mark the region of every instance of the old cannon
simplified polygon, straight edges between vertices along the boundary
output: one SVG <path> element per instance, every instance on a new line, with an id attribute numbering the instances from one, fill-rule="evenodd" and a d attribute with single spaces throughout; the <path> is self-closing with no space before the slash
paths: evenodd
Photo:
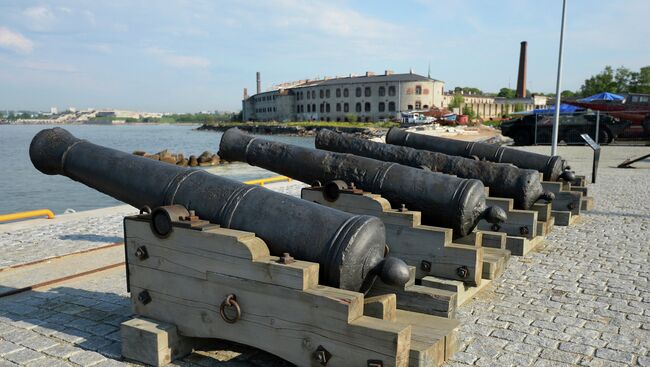
<path id="1" fill-rule="evenodd" d="M 316 148 L 341 153 L 347 153 L 384 161 L 394 162 L 409 166 L 427 169 L 432 171 L 455 175 L 462 178 L 471 179 L 477 179 L 490 188 L 490 194 L 497 197 L 512 198 L 517 209 L 528 209 L 536 202 L 541 199 L 549 201 L 555 196 L 550 192 L 543 191 L 538 171 L 518 168 L 512 165 L 482 161 L 407 147 L 374 142 L 347 134 L 341 134 L 325 129 L 318 133 L 315 142 Z"/>
<path id="2" fill-rule="evenodd" d="M 337 180 L 354 185 L 363 190 L 382 195 L 394 206 L 404 205 L 410 209 L 421 211 L 423 223 L 452 228 L 456 237 L 467 236 L 483 218 L 492 223 L 498 223 L 506 220 L 506 214 L 500 207 L 486 207 L 484 186 L 479 180 L 470 180 L 423 170 L 390 162 L 385 162 L 363 157 L 295 146 L 254 137 L 243 133 L 237 127 L 226 131 L 221 139 L 219 156 L 229 161 L 241 161 L 279 173 L 307 183 L 321 182 L 330 184 L 335 196 Z"/>
<path id="3" fill-rule="evenodd" d="M 253 232 L 265 241 L 272 256 L 288 253 L 297 259 L 319 263 L 321 284 L 349 290 L 368 290 L 378 275 L 387 284 L 404 285 L 409 279 L 408 267 L 403 261 L 391 257 L 383 258 L 386 250 L 384 225 L 378 218 L 362 215 L 353 215 L 265 189 L 216 176 L 202 170 L 178 167 L 94 144 L 77 138 L 61 127 L 41 131 L 32 140 L 29 151 L 32 163 L 41 172 L 51 175 L 63 175 L 138 208 L 149 207 L 158 209 L 152 212 L 153 231 L 164 238 L 171 229 L 170 221 L 189 214 L 186 210 L 191 210 L 199 217 L 223 227 Z"/>
<path id="4" fill-rule="evenodd" d="M 518 150 L 480 142 L 469 142 L 406 132 L 402 129 L 396 128 L 391 128 L 386 137 L 386 143 L 396 145 L 406 146 L 417 149 L 422 149 L 446 154 L 500 163 L 510 163 L 520 168 L 536 170 L 543 173 L 544 181 L 557 181 L 561 179 L 572 182 L 575 178 L 575 174 L 565 168 L 565 161 L 559 156 L 551 156 Z"/>

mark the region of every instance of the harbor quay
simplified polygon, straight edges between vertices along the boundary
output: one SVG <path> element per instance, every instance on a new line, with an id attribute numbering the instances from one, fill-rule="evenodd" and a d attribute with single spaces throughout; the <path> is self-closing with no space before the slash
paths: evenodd
<path id="1" fill-rule="evenodd" d="M 638 168 L 622 169 L 615 167 L 628 158 L 647 154 L 647 147 L 603 146 L 596 183 L 588 186 L 597 206 L 582 214 L 574 225 L 554 228 L 541 245 L 525 256 L 511 256 L 504 273 L 457 310 L 456 317 L 461 323 L 457 337 L 458 349 L 444 366 L 650 366 L 650 203 L 650 166 L 647 161 L 634 164 Z M 0 225 L 0 293 L 0 366 L 63 366 L 70 365 L 93 366 L 134 365 L 122 358 L 120 324 L 133 316 L 124 267 L 123 216 L 139 213 L 133 206 L 119 206 L 58 216 L 53 219 L 37 219 Z M 255 348 L 217 340 L 208 340 L 190 355 L 171 363 L 180 366 L 287 366 L 291 364 Z M 577 173 L 590 176 L 593 152 L 589 148 L 561 146 L 559 152 Z M 307 185 L 293 181 L 268 184 L 266 188 L 295 196 Z M 519 149 L 547 154 L 548 147 L 528 147 Z"/>

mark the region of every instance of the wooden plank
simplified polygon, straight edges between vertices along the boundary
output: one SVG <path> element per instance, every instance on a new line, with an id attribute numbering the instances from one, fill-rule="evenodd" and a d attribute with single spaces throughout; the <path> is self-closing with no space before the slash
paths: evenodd
<path id="1" fill-rule="evenodd" d="M 121 346 L 122 356 L 128 359 L 154 366 L 164 366 L 179 358 L 191 353 L 196 339 L 185 337 L 179 335 L 176 326 L 169 324 L 143 318 L 134 318 L 122 323 L 120 334 L 122 341 Z"/>
<path id="2" fill-rule="evenodd" d="M 421 281 L 421 285 L 434 288 L 446 290 L 454 292 L 457 294 L 457 308 L 469 301 L 474 297 L 492 281 L 484 278 L 478 286 L 470 286 L 458 281 L 432 277 L 424 277 Z"/>
<path id="3" fill-rule="evenodd" d="M 364 315 L 385 320 L 395 321 L 396 317 L 397 303 L 395 294 L 385 294 L 376 296 L 364 298 Z"/>
<path id="4" fill-rule="evenodd" d="M 126 219 L 124 224 L 127 229 L 127 251 L 130 261 L 141 265 L 186 275 L 198 278 L 205 279 L 208 272 L 218 268 L 221 273 L 296 289 L 307 289 L 317 285 L 319 266 L 315 263 L 299 261 L 289 264 L 281 264 L 277 262 L 278 258 L 272 256 L 260 257 L 258 247 L 259 239 L 254 241 L 249 237 L 245 237 L 241 243 L 243 247 L 252 243 L 256 246 L 251 251 L 257 251 L 256 260 L 250 261 L 241 249 L 235 249 L 234 240 L 229 231 L 207 237 L 205 232 L 180 228 L 175 229 L 168 239 L 159 239 L 150 235 L 149 223 L 145 222 Z M 136 249 L 145 246 L 148 255 L 146 259 L 140 260 L 135 256 Z M 221 253 L 227 249 L 233 249 L 236 255 Z M 226 243 L 226 249 L 219 248 Z M 204 249 L 211 247 L 210 252 Z"/>
<path id="5" fill-rule="evenodd" d="M 509 250 L 499 249 L 486 248 L 484 251 L 484 260 L 485 264 L 483 274 L 483 279 L 493 280 L 499 277 L 503 272 L 511 255 Z"/>
<path id="6" fill-rule="evenodd" d="M 553 224 L 560 226 L 569 226 L 571 222 L 572 217 L 572 213 L 569 211 L 558 211 L 554 210 L 553 209 L 552 214 L 555 219 L 555 223 Z"/>
<path id="7" fill-rule="evenodd" d="M 581 202 L 581 210 L 583 211 L 587 211 L 592 210 L 596 207 L 595 206 L 594 198 L 590 196 L 583 196 Z"/>
<path id="8" fill-rule="evenodd" d="M 580 192 L 564 191 L 560 182 L 551 182 L 545 181 L 541 183 L 545 190 L 553 192 L 555 194 L 555 198 L 552 202 L 552 211 L 570 211 L 574 215 L 580 215 L 580 203 L 582 195 Z"/>
<path id="9" fill-rule="evenodd" d="M 405 286 L 400 288 L 384 284 L 378 279 L 368 293 L 367 296 L 375 296 L 394 293 L 397 297 L 397 308 L 417 312 L 443 317 L 455 317 L 456 307 L 457 302 L 456 300 L 457 294 L 454 292 L 418 285 L 410 282 Z M 414 269 L 412 269 L 412 278 L 414 281 Z"/>
<path id="10" fill-rule="evenodd" d="M 531 239 L 535 237 L 537 232 L 537 212 L 530 210 L 520 210 L 514 209 L 513 199 L 486 197 L 486 203 L 491 206 L 497 206 L 506 211 L 507 219 L 505 222 L 499 224 L 499 232 L 503 232 L 511 236 L 517 236 L 524 237 Z M 480 230 L 493 230 L 493 225 L 482 219 L 476 227 Z"/>
<path id="11" fill-rule="evenodd" d="M 479 247 L 452 243 L 452 229 L 421 225 L 420 212 L 392 210 L 389 202 L 378 195 L 368 194 L 341 193 L 338 199 L 334 202 L 325 200 L 320 189 L 304 188 L 301 195 L 303 199 L 355 214 L 373 215 L 379 218 L 385 223 L 386 231 L 386 238 L 392 255 L 400 258 L 417 269 L 417 278 L 430 275 L 463 281 L 470 284 L 476 284 L 480 281 L 482 272 L 482 252 Z M 469 272 L 469 277 L 461 278 L 456 270 L 461 267 L 466 267 Z"/>
<path id="12" fill-rule="evenodd" d="M 445 353 L 444 360 L 449 360 L 458 349 L 457 337 L 460 324 L 459 320 L 451 319 L 433 318 L 430 316 L 398 309 L 397 314 L 398 320 L 403 320 L 409 324 L 414 325 L 412 329 L 412 339 L 421 340 L 424 338 L 439 338 L 444 337 L 445 341 Z M 422 364 L 415 364 L 421 366 L 430 366 L 424 363 Z"/>
<path id="13" fill-rule="evenodd" d="M 208 281 L 142 267 L 131 264 L 131 290 L 136 295 L 146 288 L 153 300 L 145 305 L 135 300 L 134 307 L 136 313 L 177 325 L 181 335 L 196 337 L 225 339 L 253 346 L 267 351 L 299 365 L 309 364 L 309 359 L 317 346 L 322 345 L 333 354 L 337 353 L 341 358 L 354 360 L 381 359 L 391 365 L 400 365 L 400 360 L 406 358 L 410 336 L 409 328 L 399 328 L 390 322 L 372 318 L 378 322 L 364 321 L 362 315 L 349 316 L 363 309 L 363 297 L 350 298 L 332 288 L 320 287 L 305 292 L 227 276 L 216 276 Z M 242 310 L 241 319 L 234 324 L 228 324 L 219 316 L 219 306 L 227 294 L 235 294 Z M 310 352 L 306 353 L 300 342 L 305 339 L 312 340 L 315 344 Z M 354 353 L 359 353 L 363 358 L 359 359 Z M 361 307 L 354 305 L 356 299 Z M 333 297 L 330 293 L 340 293 Z"/>
<path id="14" fill-rule="evenodd" d="M 546 222 L 547 221 L 551 218 L 552 204 L 550 203 L 534 203 L 530 210 L 532 210 L 537 211 L 538 215 L 538 221 L 542 221 Z"/>

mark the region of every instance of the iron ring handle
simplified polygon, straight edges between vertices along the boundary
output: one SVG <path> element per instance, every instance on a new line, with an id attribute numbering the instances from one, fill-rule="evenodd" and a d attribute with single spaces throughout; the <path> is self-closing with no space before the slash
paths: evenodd
<path id="1" fill-rule="evenodd" d="M 241 317 L 241 309 L 239 305 L 236 300 L 236 296 L 233 294 L 228 294 L 220 306 L 220 314 L 223 320 L 228 323 L 233 324 L 238 321 Z M 230 317 L 226 314 L 225 310 L 226 306 L 235 308 L 236 313 L 235 317 Z"/>

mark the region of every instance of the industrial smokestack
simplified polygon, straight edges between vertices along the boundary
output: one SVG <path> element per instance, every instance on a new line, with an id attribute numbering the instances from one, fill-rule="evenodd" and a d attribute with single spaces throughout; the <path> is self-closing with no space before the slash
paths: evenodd
<path id="1" fill-rule="evenodd" d="M 256 72 L 256 86 L 257 84 L 256 92 L 257 94 L 261 93 L 261 81 L 260 72 Z"/>
<path id="2" fill-rule="evenodd" d="M 527 42 L 522 40 L 521 45 L 519 63 L 519 67 L 517 84 L 516 97 L 519 98 L 526 98 L 526 79 L 527 69 L 526 71 L 527 65 Z"/>

